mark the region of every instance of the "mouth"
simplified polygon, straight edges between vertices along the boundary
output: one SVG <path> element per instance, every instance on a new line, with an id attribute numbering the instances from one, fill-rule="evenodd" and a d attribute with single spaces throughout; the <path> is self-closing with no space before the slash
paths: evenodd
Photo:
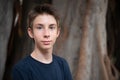
<path id="1" fill-rule="evenodd" d="M 43 41 L 42 42 L 44 45 L 48 45 L 52 42 L 50 41 Z"/>

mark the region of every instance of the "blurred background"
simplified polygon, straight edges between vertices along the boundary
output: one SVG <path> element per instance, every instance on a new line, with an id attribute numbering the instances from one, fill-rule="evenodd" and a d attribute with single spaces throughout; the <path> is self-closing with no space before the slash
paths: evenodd
<path id="1" fill-rule="evenodd" d="M 12 80 L 11 76 L 11 72 L 12 68 L 19 60 L 23 58 L 27 55 L 31 53 L 33 46 L 32 40 L 28 37 L 27 31 L 26 22 L 27 15 L 30 9 L 35 5 L 46 3 L 51 4 L 57 9 L 60 15 L 61 19 L 60 21 L 61 25 L 61 33 L 54 47 L 54 54 L 65 58 L 68 62 L 69 63 L 73 78 L 73 80 L 120 80 L 120 57 L 120 4 L 120 0 L 0 0 L 0 80 Z"/>

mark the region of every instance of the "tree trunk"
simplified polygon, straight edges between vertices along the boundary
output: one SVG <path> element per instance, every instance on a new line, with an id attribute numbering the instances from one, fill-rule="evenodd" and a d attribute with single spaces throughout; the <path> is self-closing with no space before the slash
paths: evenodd
<path id="1" fill-rule="evenodd" d="M 109 59 L 107 54 L 106 33 L 106 19 L 107 5 L 108 1 L 106 0 L 64 0 L 53 0 L 53 4 L 58 10 L 62 18 L 61 20 L 62 26 L 62 32 L 59 39 L 58 40 L 57 44 L 55 45 L 55 49 L 54 51 L 59 55 L 66 58 L 70 65 L 71 70 L 73 75 L 73 78 L 76 80 L 115 80 L 115 78 L 112 73 L 111 68 L 111 63 Z"/>
<path id="2" fill-rule="evenodd" d="M 120 14 L 119 16 L 120 12 L 120 7 L 119 3 L 120 5 L 120 0 L 109 0 L 107 14 L 106 18 L 107 18 L 106 26 L 107 30 L 107 35 L 108 33 L 107 39 L 108 37 L 107 41 L 108 47 L 108 53 L 112 61 L 115 65 L 116 67 L 119 71 L 120 73 L 120 57 L 119 59 L 120 55 L 120 36 L 119 38 L 120 34 Z"/>
<path id="3" fill-rule="evenodd" d="M 87 3 L 86 11 L 85 13 L 85 17 L 83 25 L 83 30 L 82 28 L 83 33 L 81 43 L 80 52 L 79 61 L 78 70 L 76 78 L 76 80 L 111 80 L 108 77 L 104 62 L 104 59 L 107 54 L 106 37 L 106 30 L 105 23 L 106 19 L 105 19 L 107 8 L 107 0 L 106 1 L 102 0 L 101 1 L 95 0 L 89 0 Z"/>
<path id="4" fill-rule="evenodd" d="M 7 56 L 6 66 L 4 75 L 3 80 L 11 80 L 11 71 L 14 65 L 15 64 L 26 55 L 30 54 L 33 48 L 33 46 L 32 39 L 28 38 L 27 31 L 27 15 L 29 11 L 33 6 L 37 4 L 41 4 L 47 2 L 45 3 L 50 3 L 50 0 L 43 0 L 45 1 L 41 0 L 23 0 L 23 4 L 21 5 L 20 6 L 20 2 L 19 0 L 15 0 L 14 5 L 14 18 L 15 16 L 13 23 L 12 30 L 10 37 L 8 48 L 8 53 L 6 54 L 10 56 Z M 18 14 L 19 16 L 19 18 L 17 22 L 15 22 L 15 18 L 17 17 Z"/>
<path id="5" fill-rule="evenodd" d="M 1 14 L 0 19 L 1 26 L 0 27 L 1 34 L 0 39 L 1 43 L 0 44 L 0 80 L 2 79 L 3 74 L 4 72 L 4 77 L 3 80 L 11 80 L 11 72 L 13 65 L 23 57 L 26 55 L 31 53 L 33 45 L 31 40 L 28 37 L 26 29 L 27 26 L 26 21 L 27 16 L 28 12 L 32 6 L 37 5 L 35 4 L 50 3 L 50 5 L 53 1 L 53 6 L 58 9 L 59 12 L 61 17 L 61 21 L 60 22 L 62 27 L 60 36 L 57 41 L 56 45 L 54 47 L 54 53 L 65 58 L 69 63 L 71 71 L 73 76 L 73 80 L 117 80 L 118 76 L 118 72 L 117 71 L 112 64 L 108 56 L 107 52 L 106 27 L 106 14 L 108 2 L 108 0 L 23 0 L 23 4 L 21 8 L 20 3 L 18 4 L 14 3 L 16 4 L 14 15 L 14 17 L 13 17 L 12 12 L 12 8 L 13 2 L 8 1 L 4 0 L 5 1 L 0 1 L 0 10 Z M 19 17 L 17 22 L 16 23 L 15 19 L 18 13 Z M 107 24 L 107 28 L 110 32 L 109 25 L 109 20 Z M 11 29 L 12 21 L 12 17 L 13 18 L 13 22 L 12 31 Z M 107 16 L 107 21 L 112 16 L 109 16 L 111 15 Z M 112 52 L 110 53 L 114 53 L 114 49 L 112 47 Z M 112 10 L 111 9 L 109 5 L 109 9 L 108 11 Z M 18 2 L 20 0 L 14 0 Z M 8 52 L 7 49 L 7 44 L 8 46 Z M 5 66 L 5 62 L 6 61 L 6 68 Z M 4 71 L 4 67 L 5 67 L 5 74 Z M 11 30 L 11 34 L 10 35 L 10 30 Z M 109 51 L 111 49 L 109 48 L 108 48 Z M 111 0 L 109 1 L 113 1 L 115 0 Z M 112 7 L 112 3 L 108 3 L 111 4 Z M 115 17 L 113 20 L 115 21 Z M 6 60 L 6 56 L 7 58 L 7 62 Z M 6 33 L 7 30 L 7 35 Z M 9 38 L 9 42 L 8 41 Z M 7 52 L 7 56 L 6 55 Z"/>
<path id="6" fill-rule="evenodd" d="M 5 67 L 5 65 L 7 54 L 7 48 L 9 37 L 9 35 L 11 30 L 13 15 L 13 11 L 12 13 L 13 9 L 13 0 L 0 0 L 0 80 L 2 80 L 3 75 Z"/>

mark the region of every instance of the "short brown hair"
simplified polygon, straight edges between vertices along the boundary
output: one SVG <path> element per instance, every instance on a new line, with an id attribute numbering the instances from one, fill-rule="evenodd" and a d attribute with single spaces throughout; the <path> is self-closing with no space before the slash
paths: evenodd
<path id="1" fill-rule="evenodd" d="M 54 8 L 49 4 L 41 4 L 39 5 L 38 5 L 31 9 L 32 10 L 28 13 L 27 24 L 28 27 L 32 28 L 34 19 L 39 15 L 44 14 L 48 14 L 53 16 L 56 20 L 58 27 L 59 25 L 59 17 L 57 12 L 55 8 Z"/>

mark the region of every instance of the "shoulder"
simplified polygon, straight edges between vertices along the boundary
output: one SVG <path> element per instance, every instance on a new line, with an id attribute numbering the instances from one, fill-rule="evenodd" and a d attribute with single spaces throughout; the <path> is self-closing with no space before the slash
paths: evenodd
<path id="1" fill-rule="evenodd" d="M 12 76 L 13 80 L 28 80 L 28 75 L 30 74 L 29 71 L 29 66 L 30 68 L 29 60 L 30 62 L 29 56 L 27 56 L 21 60 L 16 64 L 14 66 L 12 69 Z"/>
<path id="2" fill-rule="evenodd" d="M 66 59 L 63 58 L 55 55 L 53 55 L 55 61 L 60 65 L 64 67 L 68 67 L 68 61 L 67 63 Z"/>
<path id="3" fill-rule="evenodd" d="M 54 55 L 53 56 L 56 61 L 66 63 L 67 62 L 64 58 Z"/>
<path id="4" fill-rule="evenodd" d="M 29 56 L 27 56 L 25 57 L 16 63 L 13 67 L 13 69 L 17 69 L 24 70 L 28 68 L 29 64 L 30 61 Z"/>
<path id="5" fill-rule="evenodd" d="M 59 65 L 62 71 L 63 71 L 64 77 L 65 80 L 72 80 L 72 77 L 71 72 L 69 66 L 69 65 L 65 59 L 61 57 L 54 55 L 54 58 L 55 60 Z"/>

